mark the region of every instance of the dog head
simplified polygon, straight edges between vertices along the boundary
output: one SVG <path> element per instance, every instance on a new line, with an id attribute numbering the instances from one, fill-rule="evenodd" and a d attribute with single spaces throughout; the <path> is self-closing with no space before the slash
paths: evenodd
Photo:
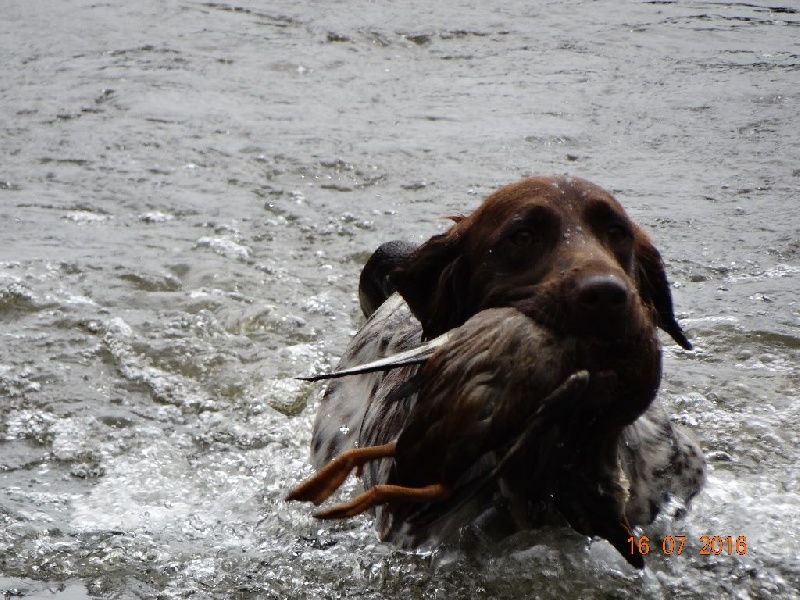
<path id="1" fill-rule="evenodd" d="M 527 179 L 502 188 L 485 199 L 482 205 L 469 216 L 453 218 L 455 225 L 421 245 L 391 275 L 392 282 L 422 324 L 424 336 L 429 339 L 460 325 L 479 311 L 490 307 L 514 306 L 544 326 L 567 334 L 612 337 L 622 335 L 643 320 L 664 330 L 683 348 L 692 348 L 674 316 L 671 294 L 661 256 L 643 230 L 631 221 L 613 195 L 586 180 L 564 177 Z"/>

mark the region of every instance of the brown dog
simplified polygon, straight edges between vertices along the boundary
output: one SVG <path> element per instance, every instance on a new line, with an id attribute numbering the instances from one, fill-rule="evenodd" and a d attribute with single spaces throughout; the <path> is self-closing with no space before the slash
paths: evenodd
<path id="1" fill-rule="evenodd" d="M 328 387 L 316 418 L 311 459 L 319 470 L 337 456 L 344 469 L 332 478 L 332 466 L 293 492 L 290 498 L 320 502 L 333 492 L 351 466 L 363 466 L 364 494 L 341 510 L 326 511 L 322 516 L 343 517 L 374 507 L 380 537 L 408 545 L 448 540 L 467 524 L 494 538 L 563 518 L 579 532 L 609 538 L 622 553 L 628 524 L 648 524 L 670 498 L 684 504 L 698 492 L 704 479 L 704 463 L 698 446 L 672 424 L 655 400 L 661 374 L 661 357 L 655 328 L 660 327 L 685 349 L 692 348 L 674 317 L 671 296 L 661 257 L 644 232 L 632 223 L 614 197 L 587 181 L 569 178 L 531 178 L 498 190 L 468 217 L 456 217 L 454 227 L 415 249 L 397 242 L 382 246 L 365 266 L 360 285 L 362 306 L 370 318 L 351 343 L 340 365 L 342 369 L 396 353 L 457 329 L 458 333 L 420 369 L 415 365 L 335 379 Z M 576 410 L 578 415 L 540 418 L 535 436 L 522 433 L 527 411 L 538 415 L 542 406 L 555 406 L 548 393 Z M 580 369 L 591 381 L 580 395 L 552 390 Z M 526 373 L 537 373 L 529 383 L 488 386 L 475 396 L 474 379 L 517 381 Z M 609 533 L 595 514 L 619 512 L 620 527 Z M 494 422 L 491 434 L 478 427 L 482 419 Z M 409 509 L 410 502 L 428 503 L 429 509 Z M 508 314 L 488 311 L 498 306 L 515 308 Z M 606 511 L 591 509 L 613 497 Z M 515 342 L 512 332 L 531 330 Z M 514 329 L 503 332 L 503 323 L 514 323 Z M 541 340 L 521 351 L 526 340 Z M 599 485 L 614 492 L 591 492 Z M 550 363 L 534 355 L 551 354 Z M 489 357 L 479 364 L 476 353 Z M 637 567 L 644 563 L 626 556 Z M 452 494 L 463 487 L 469 494 Z"/>

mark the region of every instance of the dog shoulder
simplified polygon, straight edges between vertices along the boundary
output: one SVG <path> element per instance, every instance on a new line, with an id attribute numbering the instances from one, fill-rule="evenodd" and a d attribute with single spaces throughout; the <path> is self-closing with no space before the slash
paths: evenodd
<path id="1" fill-rule="evenodd" d="M 655 400 L 644 414 L 624 430 L 619 445 L 620 459 L 630 486 L 630 497 L 625 511 L 632 525 L 643 525 L 652 522 L 663 507 L 671 501 L 677 502 L 679 510 L 685 509 L 689 502 L 701 489 L 705 480 L 705 463 L 701 448 L 690 432 L 671 422 L 659 400 Z"/>
<path id="2" fill-rule="evenodd" d="M 332 379 L 322 396 L 315 422 L 312 437 L 312 464 L 318 469 L 343 452 L 356 446 L 367 410 L 376 398 L 385 396 L 386 384 L 397 379 L 383 371 Z M 419 323 L 412 315 L 407 305 L 398 294 L 394 294 L 375 311 L 351 341 L 337 367 L 339 370 L 366 363 L 409 349 L 420 343 L 421 329 Z"/>

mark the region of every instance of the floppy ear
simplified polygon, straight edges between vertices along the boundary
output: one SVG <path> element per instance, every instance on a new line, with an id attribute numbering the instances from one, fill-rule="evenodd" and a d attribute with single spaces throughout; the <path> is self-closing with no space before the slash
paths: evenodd
<path id="1" fill-rule="evenodd" d="M 637 265 L 636 265 L 640 291 L 645 302 L 650 304 L 656 310 L 657 325 L 668 334 L 682 347 L 687 350 L 692 349 L 692 345 L 686 337 L 674 315 L 672 297 L 663 262 L 660 254 L 643 231 L 637 228 L 635 235 L 636 245 L 635 249 Z"/>
<path id="2" fill-rule="evenodd" d="M 466 303 L 468 277 L 467 258 L 463 250 L 463 242 L 460 235 L 453 229 L 433 237 L 418 248 L 397 268 L 390 275 L 391 281 L 422 325 L 424 339 L 432 339 L 451 329 L 464 323 L 468 317 Z"/>

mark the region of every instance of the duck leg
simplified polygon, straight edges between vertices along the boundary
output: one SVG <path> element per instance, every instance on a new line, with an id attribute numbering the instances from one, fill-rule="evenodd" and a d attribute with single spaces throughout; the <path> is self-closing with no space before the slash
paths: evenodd
<path id="1" fill-rule="evenodd" d="M 353 517 L 375 506 L 390 502 L 423 503 L 440 502 L 450 498 L 451 490 L 443 485 L 437 483 L 418 488 L 413 488 L 387 484 L 381 484 L 373 487 L 349 501 L 334 506 L 326 510 L 315 513 L 314 516 L 319 519 L 341 519 Z"/>
<path id="2" fill-rule="evenodd" d="M 396 444 L 393 442 L 379 446 L 370 446 L 362 448 L 356 448 L 345 452 L 332 460 L 315 474 L 293 489 L 286 498 L 289 501 L 309 501 L 317 505 L 323 502 L 339 488 L 353 469 L 360 469 L 365 464 L 374 460 L 386 458 L 393 458 Z"/>

